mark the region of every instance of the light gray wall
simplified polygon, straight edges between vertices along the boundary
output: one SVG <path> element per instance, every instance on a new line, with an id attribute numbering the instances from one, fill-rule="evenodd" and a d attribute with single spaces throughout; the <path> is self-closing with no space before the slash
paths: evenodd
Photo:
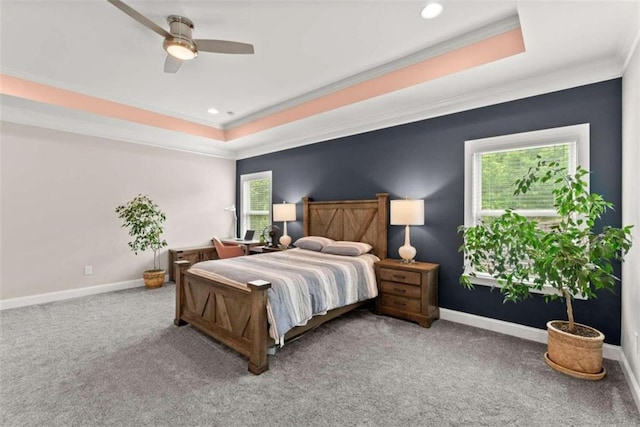
<path id="1" fill-rule="evenodd" d="M 633 371 L 637 385 L 640 384 L 640 349 L 635 334 L 640 334 L 640 185 L 640 66 L 640 48 L 636 45 L 634 54 L 623 76 L 623 202 L 622 216 L 624 224 L 633 224 L 634 246 L 629 253 L 623 266 L 622 275 L 622 321 L 621 342 L 622 350 Z"/>
<path id="2" fill-rule="evenodd" d="M 230 236 L 232 216 L 223 209 L 235 202 L 235 161 L 168 150 L 113 140 L 3 122 L 0 131 L 0 151 L 1 229 L 0 300 L 140 279 L 143 271 L 153 266 L 152 251 L 135 256 L 128 248 L 129 236 L 114 211 L 116 206 L 124 203 L 140 193 L 150 196 L 167 215 L 165 238 L 171 247 L 208 244 L 214 234 Z M 167 247 L 160 255 L 162 269 L 167 267 Z M 93 266 L 93 275 L 84 276 L 84 266 Z"/>

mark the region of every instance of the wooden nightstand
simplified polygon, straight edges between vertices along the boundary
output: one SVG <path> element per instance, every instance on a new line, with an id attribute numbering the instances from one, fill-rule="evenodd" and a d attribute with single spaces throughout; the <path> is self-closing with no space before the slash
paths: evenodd
<path id="1" fill-rule="evenodd" d="M 431 326 L 432 321 L 439 318 L 439 311 L 437 298 L 438 276 L 438 264 L 419 262 L 405 264 L 400 260 L 386 259 L 376 263 L 375 267 L 379 293 L 375 306 L 375 313 L 387 315 L 417 322 L 420 326 L 427 327 Z"/>

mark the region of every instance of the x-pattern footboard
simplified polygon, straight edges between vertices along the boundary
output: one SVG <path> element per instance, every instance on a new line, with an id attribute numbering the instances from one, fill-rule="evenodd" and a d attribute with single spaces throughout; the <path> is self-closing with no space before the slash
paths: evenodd
<path id="1" fill-rule="evenodd" d="M 187 271 L 190 261 L 175 261 L 176 279 L 176 314 L 174 323 L 179 326 L 188 323 L 249 358 L 249 371 L 257 375 L 268 370 L 267 350 L 268 342 L 268 327 L 266 311 L 267 291 L 271 286 L 270 282 L 256 281 L 248 283 L 246 287 L 234 286 L 203 277 Z"/>

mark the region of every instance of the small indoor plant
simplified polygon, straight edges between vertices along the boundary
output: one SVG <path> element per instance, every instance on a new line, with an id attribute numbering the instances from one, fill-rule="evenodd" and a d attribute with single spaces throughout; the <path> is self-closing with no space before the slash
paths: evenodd
<path id="1" fill-rule="evenodd" d="M 467 273 L 460 278 L 465 287 L 472 287 L 471 278 L 478 273 L 488 273 L 497 281 L 505 300 L 514 302 L 526 298 L 532 290 L 539 290 L 551 286 L 555 292 L 544 296 L 548 300 L 565 300 L 568 321 L 551 321 L 547 323 L 549 342 L 545 359 L 554 369 L 580 378 L 601 379 L 605 373 L 602 367 L 602 344 L 605 337 L 599 330 L 574 322 L 572 299 L 579 294 L 588 299 L 596 297 L 596 291 L 603 289 L 613 291 L 618 278 L 614 275 L 612 261 L 622 259 L 631 246 L 631 226 L 617 228 L 606 226 L 599 232 L 594 231 L 596 220 L 613 205 L 598 194 L 589 192 L 585 177 L 589 172 L 579 166 L 573 176 L 555 162 L 548 162 L 538 158 L 537 166 L 530 168 L 525 176 L 515 181 L 514 195 L 524 194 L 537 185 L 553 182 L 553 202 L 558 218 L 552 225 L 541 227 L 537 219 L 525 217 L 510 209 L 501 215 L 483 223 L 468 228 L 460 227 L 464 242 L 460 249 L 464 254 Z"/>
<path id="2" fill-rule="evenodd" d="M 161 238 L 163 231 L 163 224 L 166 219 L 165 215 L 153 201 L 145 195 L 138 195 L 126 204 L 117 207 L 115 211 L 120 219 L 124 221 L 122 227 L 127 227 L 129 230 L 129 235 L 135 238 L 127 244 L 136 255 L 140 251 L 145 251 L 150 248 L 153 252 L 153 269 L 145 271 L 143 275 L 145 284 L 149 288 L 156 288 L 162 286 L 164 281 L 165 271 L 160 269 L 157 258 L 157 253 L 160 248 L 167 246 L 167 242 Z"/>

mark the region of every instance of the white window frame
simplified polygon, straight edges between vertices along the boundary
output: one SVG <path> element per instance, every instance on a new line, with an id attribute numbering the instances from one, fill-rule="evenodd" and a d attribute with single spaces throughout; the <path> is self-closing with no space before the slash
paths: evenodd
<path id="1" fill-rule="evenodd" d="M 574 174 L 578 165 L 589 171 L 589 158 L 590 132 L 589 123 L 499 136 L 465 141 L 465 155 L 464 224 L 465 228 L 476 225 L 480 214 L 499 215 L 503 211 L 487 211 L 481 212 L 477 209 L 476 202 L 479 198 L 474 196 L 476 191 L 481 191 L 481 186 L 476 183 L 481 177 L 481 172 L 478 167 L 480 155 L 492 152 L 508 151 L 566 143 L 570 144 L 570 152 L 569 165 L 570 173 Z M 479 272 L 474 276 L 469 277 L 473 284 L 495 287 L 499 287 L 498 281 L 488 274 Z M 543 210 L 535 211 L 529 210 L 525 213 L 529 216 L 551 216 L 557 213 L 552 210 Z M 550 286 L 545 286 L 539 293 L 547 294 L 556 293 L 555 289 Z M 465 274 L 470 274 L 470 265 L 465 265 Z M 589 178 L 587 174 L 584 178 L 589 186 Z"/>
<path id="2" fill-rule="evenodd" d="M 266 214 L 269 216 L 269 223 L 272 224 L 271 211 L 272 199 L 269 202 L 269 207 L 266 212 L 264 211 L 248 211 L 247 209 L 250 205 L 249 200 L 248 183 L 256 180 L 269 179 L 269 192 L 271 199 L 273 198 L 273 188 L 272 171 L 265 171 L 254 173 L 241 175 L 240 180 L 240 201 L 241 199 L 240 208 L 240 223 L 241 225 L 240 236 L 244 236 L 248 228 L 248 219 L 249 215 Z M 259 234 L 262 230 L 256 230 Z"/>

